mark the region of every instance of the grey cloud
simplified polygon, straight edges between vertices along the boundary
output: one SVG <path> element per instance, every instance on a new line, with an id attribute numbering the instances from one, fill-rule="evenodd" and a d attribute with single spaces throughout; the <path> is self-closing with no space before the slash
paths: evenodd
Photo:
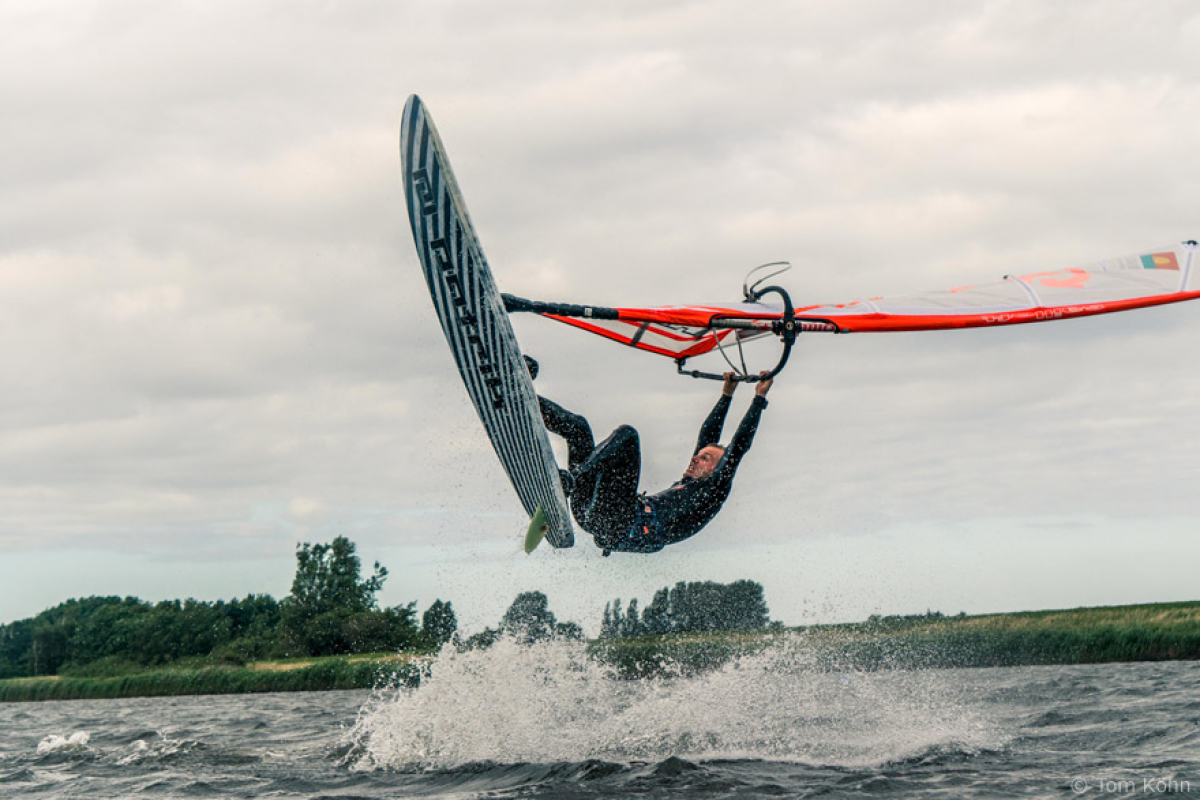
<path id="1" fill-rule="evenodd" d="M 353 531 L 370 542 L 499 542 L 521 518 L 461 392 L 421 281 L 398 185 L 397 120 L 406 94 L 421 92 L 438 121 L 492 266 L 504 290 L 541 298 L 636 306 L 736 298 L 746 268 L 783 257 L 798 264 L 784 279 L 798 301 L 821 302 L 938 288 L 1073 264 L 1196 235 L 1194 133 L 1200 122 L 1197 15 L 1188 3 L 1124 3 L 808 4 L 632 3 L 587 9 L 529 2 L 372 3 L 280 9 L 268 5 L 119 3 L 0 10 L 0 100 L 6 111 L 0 159 L 0 365 L 12 379 L 0 407 L 0 541 L 9 552 L 80 540 L 126 548 L 153 541 L 167 552 L 289 552 L 292 539 Z M 1006 516 L 1198 514 L 1185 476 L 1195 472 L 1196 381 L 1179 364 L 1198 345 L 1194 309 L 1188 306 L 1018 330 L 806 340 L 783 379 L 729 510 L 695 545 L 699 554 L 733 547 L 739 527 L 768 519 L 764 539 L 805 536 L 810 526 L 857 535 L 893 521 Z M 590 416 L 599 433 L 627 421 L 643 431 L 646 486 L 674 480 L 716 389 L 674 376 L 670 363 L 537 320 L 517 320 L 521 341 L 544 362 L 539 389 Z"/>

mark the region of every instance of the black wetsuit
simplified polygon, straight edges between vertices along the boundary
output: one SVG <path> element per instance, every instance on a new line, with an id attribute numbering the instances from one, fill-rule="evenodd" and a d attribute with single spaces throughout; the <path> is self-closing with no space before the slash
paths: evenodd
<path id="1" fill-rule="evenodd" d="M 597 546 L 607 551 L 651 553 L 696 534 L 716 515 L 728 496 L 737 467 L 753 440 L 767 398 L 756 395 L 728 447 L 708 478 L 684 478 L 662 492 L 652 495 L 639 494 L 640 446 L 637 430 L 624 424 L 597 447 L 586 419 L 539 397 L 547 429 L 567 439 L 570 471 L 573 479 L 568 501 L 579 524 L 595 538 Z M 694 454 L 719 441 L 731 398 L 722 394 L 700 429 Z"/>

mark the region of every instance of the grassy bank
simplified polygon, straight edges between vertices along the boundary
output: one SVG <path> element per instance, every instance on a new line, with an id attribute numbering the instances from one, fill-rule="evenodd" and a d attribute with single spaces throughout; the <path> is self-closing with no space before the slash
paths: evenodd
<path id="1" fill-rule="evenodd" d="M 589 646 L 594 656 L 612 664 L 621 675 L 632 678 L 700 672 L 770 647 L 789 648 L 818 669 L 855 670 L 1035 665 L 1160 660 L 1200 660 L 1200 602 L 1175 603 L 949 617 L 931 616 L 875 619 L 864 623 L 803 627 L 767 632 L 718 632 L 593 641 Z M 0 702 L 45 700 L 371 688 L 383 684 L 415 684 L 419 679 L 420 659 L 377 655 L 251 663 L 243 667 L 220 666 L 147 670 L 129 665 L 108 667 L 113 674 L 97 671 L 92 677 L 68 676 L 0 680 Z"/>
<path id="2" fill-rule="evenodd" d="M 1175 603 L 949 617 L 929 616 L 878 619 L 863 623 L 792 628 L 776 633 L 752 634 L 716 633 L 634 638 L 595 643 L 596 650 L 628 677 L 711 669 L 736 656 L 756 652 L 772 645 L 803 649 L 816 667 L 839 670 L 1006 666 L 1200 659 L 1200 602 Z"/>
<path id="3" fill-rule="evenodd" d="M 381 657 L 331 657 L 297 662 L 261 662 L 242 667 L 222 666 L 195 668 L 164 668 L 108 677 L 84 677 L 54 676 L 0 680 L 0 702 L 14 702 L 77 699 L 97 699 L 204 694 L 224 694 L 371 688 L 380 684 L 414 683 L 418 680 L 419 666 L 415 661 Z"/>

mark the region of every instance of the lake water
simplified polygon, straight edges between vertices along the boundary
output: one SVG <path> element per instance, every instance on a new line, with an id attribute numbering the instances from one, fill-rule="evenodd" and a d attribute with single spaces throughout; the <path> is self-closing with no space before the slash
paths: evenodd
<path id="1" fill-rule="evenodd" d="M 1200 662 L 960 670 L 833 672 L 817 669 L 801 647 L 744 657 L 716 673 L 651 681 L 621 681 L 588 659 L 579 643 L 554 643 L 527 648 L 503 642 L 492 650 L 439 656 L 430 678 L 419 689 L 0 704 L 0 796 L 85 797 L 609 797 L 613 796 L 802 797 L 808 796 L 1039 797 L 1143 797 L 1168 793 L 1200 797 Z"/>

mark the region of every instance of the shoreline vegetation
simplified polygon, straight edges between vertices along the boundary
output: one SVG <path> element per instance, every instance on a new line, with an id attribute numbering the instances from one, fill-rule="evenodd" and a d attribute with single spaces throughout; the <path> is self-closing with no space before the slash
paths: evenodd
<path id="1" fill-rule="evenodd" d="M 996 614 L 945 616 L 938 613 L 900 617 L 873 617 L 866 622 L 752 630 L 660 634 L 596 639 L 587 643 L 591 656 L 609 665 L 617 676 L 630 679 L 693 674 L 721 667 L 733 659 L 780 647 L 806 658 L 815 670 L 836 671 L 988 667 L 1200 659 L 1200 601 Z M 417 685 L 435 650 L 402 654 L 382 653 L 252 661 L 242 665 L 219 665 L 198 658 L 156 668 L 133 664 L 112 664 L 89 675 L 58 675 L 0 679 L 0 702 L 349 689 Z"/>
<path id="2" fill-rule="evenodd" d="M 639 637 L 601 642 L 606 658 L 626 677 L 643 677 L 708 669 L 733 657 L 761 651 L 769 647 L 789 647 L 806 655 L 814 669 L 829 671 L 862 671 L 893 669 L 970 668 L 1183 660 L 1200 660 L 1200 601 L 953 616 L 932 613 L 911 616 L 873 617 L 865 622 L 786 628 L 772 631 Z"/>

